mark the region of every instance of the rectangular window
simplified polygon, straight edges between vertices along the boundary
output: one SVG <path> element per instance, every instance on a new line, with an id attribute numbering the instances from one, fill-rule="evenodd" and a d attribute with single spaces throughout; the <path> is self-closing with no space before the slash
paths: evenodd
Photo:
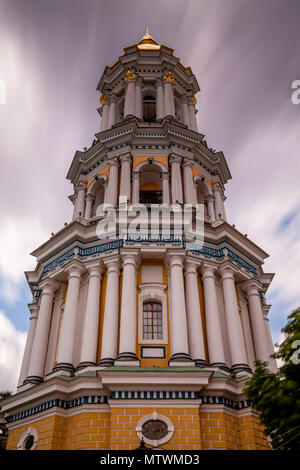
<path id="1" fill-rule="evenodd" d="M 160 302 L 152 301 L 148 301 L 143 303 L 143 339 L 155 339 L 155 340 L 163 338 L 162 325 L 162 306 Z"/>

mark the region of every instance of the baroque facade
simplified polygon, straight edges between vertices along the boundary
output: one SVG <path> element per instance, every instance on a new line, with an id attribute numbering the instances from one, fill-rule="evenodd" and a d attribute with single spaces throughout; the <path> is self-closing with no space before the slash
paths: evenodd
<path id="1" fill-rule="evenodd" d="M 90 148 L 76 152 L 67 177 L 74 186 L 74 194 L 70 198 L 74 205 L 73 220 L 32 253 L 37 259 L 36 270 L 25 273 L 34 298 L 29 306 L 31 317 L 17 393 L 5 401 L 2 407 L 9 431 L 7 449 L 135 449 L 142 439 L 149 446 L 171 449 L 264 449 L 269 447 L 256 413 L 243 393 L 243 389 L 253 370 L 255 359 L 267 361 L 271 370 L 277 368 L 272 358 L 273 348 L 268 322 L 269 305 L 265 302 L 265 294 L 273 276 L 262 269 L 266 253 L 227 221 L 225 205 L 225 185 L 231 177 L 224 155 L 209 148 L 197 127 L 196 94 L 201 90 L 191 68 L 184 66 L 169 47 L 157 44 L 147 31 L 140 43 L 124 48 L 124 53 L 114 65 L 106 67 L 97 88 L 100 93 L 101 128 Z M 116 220 L 120 222 L 119 196 L 126 198 L 128 210 L 141 202 L 147 207 L 160 204 L 194 205 L 201 204 L 204 209 L 204 244 L 200 249 L 189 249 L 184 237 L 163 236 L 97 238 L 97 225 L 103 216 L 97 209 L 104 203 L 116 209 Z"/>

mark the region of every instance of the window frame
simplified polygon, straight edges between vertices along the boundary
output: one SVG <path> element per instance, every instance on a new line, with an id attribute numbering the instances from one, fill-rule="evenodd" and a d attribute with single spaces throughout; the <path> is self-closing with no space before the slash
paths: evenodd
<path id="1" fill-rule="evenodd" d="M 165 290 L 167 286 L 163 284 L 157 283 L 146 283 L 138 286 L 140 290 L 138 297 L 138 344 L 146 345 L 150 344 L 153 345 L 157 344 L 161 345 L 164 344 L 168 344 L 168 321 L 167 300 Z M 143 329 L 144 323 L 143 319 L 144 305 L 146 301 L 160 302 L 162 309 L 162 338 L 158 339 L 144 339 Z"/>

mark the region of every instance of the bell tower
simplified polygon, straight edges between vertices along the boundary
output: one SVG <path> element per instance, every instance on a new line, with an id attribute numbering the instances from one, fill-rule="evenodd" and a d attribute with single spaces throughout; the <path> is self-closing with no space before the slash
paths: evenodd
<path id="1" fill-rule="evenodd" d="M 30 322 L 17 393 L 3 402 L 9 433 L 8 448 L 129 450 L 137 448 L 141 440 L 148 446 L 166 449 L 266 449 L 268 445 L 256 413 L 242 391 L 252 373 L 255 359 L 267 361 L 271 370 L 276 369 L 268 320 L 269 307 L 264 296 L 274 275 L 264 272 L 262 267 L 267 254 L 226 220 L 225 187 L 231 175 L 223 153 L 209 148 L 197 125 L 197 94 L 201 91 L 191 68 L 184 66 L 171 48 L 157 43 L 147 30 L 139 43 L 124 48 L 124 52 L 114 64 L 105 68 L 97 87 L 100 97 L 100 127 L 90 147 L 76 152 L 67 175 L 74 189 L 70 199 L 73 205 L 71 221 L 31 254 L 37 258 L 36 270 L 25 273 L 33 295 L 30 311 Z M 139 226 L 153 222 L 152 212 L 173 206 L 183 210 L 190 207 L 192 224 L 201 219 L 204 229 L 204 240 L 201 246 L 191 247 L 184 235 L 176 234 L 174 218 L 167 236 L 163 231 L 164 217 L 157 218 L 156 235 L 151 232 L 122 232 L 125 214 L 128 225 L 139 217 Z"/>

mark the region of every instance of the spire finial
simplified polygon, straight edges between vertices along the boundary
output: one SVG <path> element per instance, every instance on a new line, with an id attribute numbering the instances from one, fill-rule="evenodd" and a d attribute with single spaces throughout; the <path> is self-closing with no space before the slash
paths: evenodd
<path id="1" fill-rule="evenodd" d="M 149 35 L 150 34 L 149 31 L 149 27 L 147 26 L 145 26 L 146 34 Z"/>

